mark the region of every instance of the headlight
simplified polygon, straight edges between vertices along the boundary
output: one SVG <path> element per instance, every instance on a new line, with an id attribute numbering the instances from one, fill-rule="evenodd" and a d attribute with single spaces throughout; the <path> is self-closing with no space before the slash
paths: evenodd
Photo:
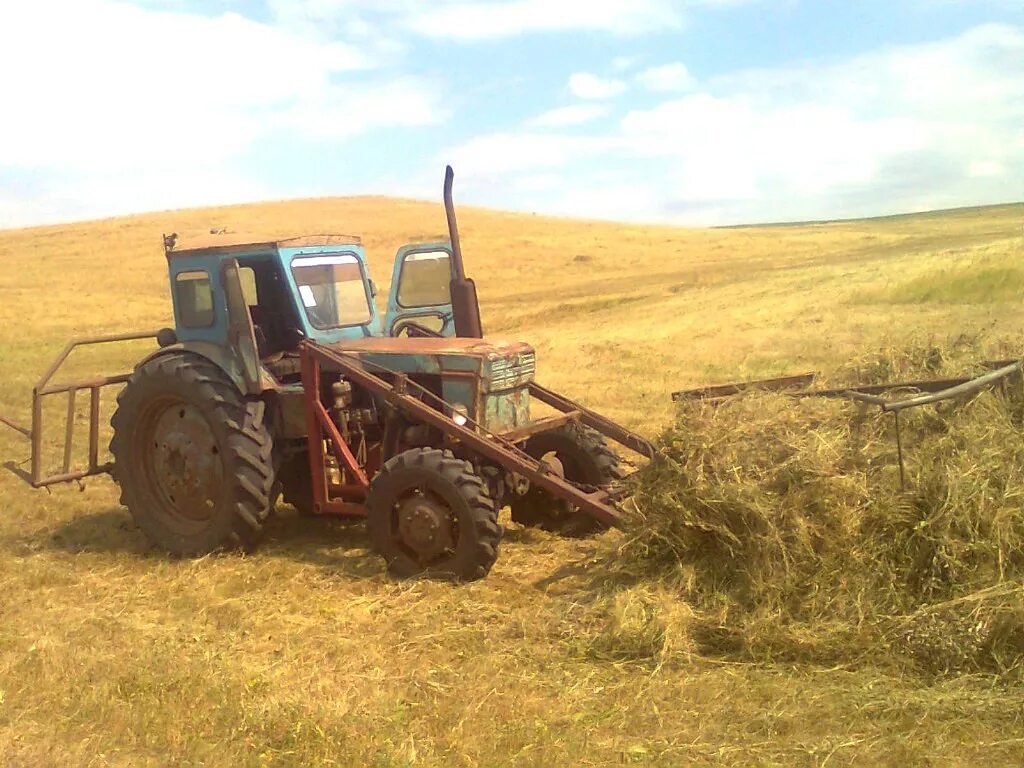
<path id="1" fill-rule="evenodd" d="M 464 405 L 459 404 L 452 406 L 451 418 L 456 425 L 465 426 L 468 422 L 468 410 Z"/>

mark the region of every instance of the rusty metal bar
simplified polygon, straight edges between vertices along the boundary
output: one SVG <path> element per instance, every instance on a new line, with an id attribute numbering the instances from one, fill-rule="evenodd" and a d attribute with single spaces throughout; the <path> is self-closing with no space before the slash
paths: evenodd
<path id="1" fill-rule="evenodd" d="M 866 386 L 815 391 L 795 394 L 797 398 L 812 397 L 840 397 L 852 399 L 880 407 L 883 412 L 897 412 L 904 409 L 926 405 L 974 393 L 1001 380 L 1021 370 L 1023 361 L 1017 361 L 983 376 L 972 378 L 963 378 Z M 880 397 L 880 393 L 899 389 L 916 389 L 924 394 L 900 401 L 890 401 Z"/>
<path id="2" fill-rule="evenodd" d="M 883 407 L 888 401 L 881 397 L 876 395 L 862 393 L 855 390 L 845 390 L 841 395 L 851 399 L 876 406 Z M 829 395 L 823 395 L 827 397 Z"/>
<path id="3" fill-rule="evenodd" d="M 90 390 L 90 421 L 89 444 L 89 467 L 92 471 L 97 467 L 98 463 L 99 441 L 99 422 L 100 400 L 100 387 L 92 387 Z"/>
<path id="4" fill-rule="evenodd" d="M 365 499 L 368 492 L 368 487 L 356 484 L 332 484 L 329 485 L 329 498 L 339 497 L 345 499 Z"/>
<path id="5" fill-rule="evenodd" d="M 389 383 L 366 370 L 358 359 L 308 340 L 301 343 L 302 353 L 308 358 L 315 358 L 334 367 L 353 381 L 395 407 L 438 429 L 444 434 L 461 442 L 486 458 L 509 470 L 517 472 L 556 497 L 570 502 L 581 511 L 608 525 L 619 526 L 623 523 L 621 515 L 610 503 L 612 497 L 605 492 L 586 493 L 562 478 L 551 473 L 545 465 L 512 446 L 505 445 L 458 424 L 448 417 L 414 397 L 397 393 Z"/>
<path id="6" fill-rule="evenodd" d="M 70 472 L 70 466 L 72 454 L 72 443 L 75 413 L 76 390 L 72 389 L 68 391 L 68 401 L 63 464 L 63 472 L 66 474 Z"/>
<path id="7" fill-rule="evenodd" d="M 1012 374 L 1021 370 L 1022 362 L 1018 361 L 993 372 L 942 390 L 897 402 L 886 403 L 882 408 L 885 412 L 898 412 L 905 409 L 926 405 L 975 393 L 988 386 Z"/>
<path id="8" fill-rule="evenodd" d="M 32 434 L 31 430 L 5 417 L 0 416 L 0 422 L 18 432 L 27 438 L 31 439 Z"/>
<path id="9" fill-rule="evenodd" d="M 573 410 L 559 415 L 542 418 L 524 426 L 500 434 L 501 439 L 514 443 L 520 442 L 534 435 L 554 429 L 564 424 L 577 419 L 582 415 L 581 411 Z"/>
<path id="10" fill-rule="evenodd" d="M 54 362 L 44 373 L 35 387 L 36 391 L 42 391 L 47 385 L 52 377 L 75 348 L 85 346 L 107 343 L 138 340 L 156 338 L 158 331 L 145 331 L 119 334 L 107 336 L 88 337 L 81 339 L 76 339 L 68 342 Z"/>
<path id="11" fill-rule="evenodd" d="M 1021 372 L 1024 361 L 1016 361 L 985 375 L 971 379 L 959 379 L 915 383 L 929 387 L 926 393 L 900 401 L 888 401 L 876 393 L 899 388 L 909 388 L 912 384 L 877 385 L 841 390 L 827 390 L 816 392 L 802 393 L 797 396 L 844 397 L 879 407 L 883 413 L 893 413 L 901 493 L 906 490 L 906 475 L 900 417 L 902 411 L 908 409 L 975 394 L 985 388 L 997 383 L 1003 384 L 1008 376 Z"/>
<path id="12" fill-rule="evenodd" d="M 899 414 L 897 410 L 894 414 L 895 434 L 897 447 L 900 481 L 900 489 L 903 493 L 906 489 L 905 470 Z"/>
<path id="13" fill-rule="evenodd" d="M 672 400 L 676 401 L 688 399 L 715 399 L 732 396 L 751 389 L 757 389 L 765 391 L 781 391 L 788 389 L 809 386 L 814 382 L 818 374 L 814 372 L 800 374 L 782 377 L 709 386 L 687 390 L 683 390 L 672 393 Z"/>
<path id="14" fill-rule="evenodd" d="M 32 406 L 31 447 L 31 470 L 32 486 L 39 487 L 42 483 L 42 438 L 43 422 L 42 399 L 37 390 L 33 389 Z"/>
<path id="15" fill-rule="evenodd" d="M 83 470 L 49 476 L 38 480 L 32 483 L 34 487 L 38 488 L 56 484 L 78 480 L 94 475 L 110 472 L 113 467 L 113 463 L 106 463 L 93 469 Z"/>
<path id="16" fill-rule="evenodd" d="M 972 381 L 968 376 L 959 378 L 900 382 L 872 385 L 865 385 L 849 387 L 843 387 L 805 392 L 795 393 L 791 396 L 799 398 L 812 397 L 848 397 L 852 394 L 869 395 L 879 395 L 886 392 L 904 389 L 930 393 L 937 392 Z"/>
<path id="17" fill-rule="evenodd" d="M 675 401 L 693 399 L 716 400 L 736 395 L 751 389 L 774 392 L 812 385 L 819 374 L 815 371 L 790 376 L 709 386 L 674 392 L 671 397 Z M 839 388 L 796 393 L 795 397 L 843 397 L 852 392 L 867 394 L 877 394 L 896 389 L 916 389 L 923 392 L 934 392 L 970 381 L 968 377 L 954 379 L 913 381 Z M 993 369 L 998 369 L 1014 363 L 1014 360 L 984 361 L 981 365 Z"/>
<path id="18" fill-rule="evenodd" d="M 301 355 L 300 362 L 304 393 L 307 430 L 307 452 L 311 481 L 314 512 L 319 513 L 328 502 L 329 498 L 326 470 L 326 457 L 324 451 L 323 436 L 313 405 L 320 403 L 320 367 L 307 355 Z"/>
<path id="19" fill-rule="evenodd" d="M 358 462 L 323 405 L 318 399 L 313 405 L 321 430 L 326 431 L 334 449 L 335 457 L 344 468 L 354 476 L 358 485 L 364 488 L 368 488 L 369 482 L 364 472 L 359 466 Z M 318 434 L 322 433 L 318 429 Z"/>
<path id="20" fill-rule="evenodd" d="M 580 422 L 618 443 L 652 460 L 659 455 L 657 450 L 648 440 L 588 408 L 534 382 L 530 382 L 528 386 L 531 394 L 544 403 L 564 413 L 578 410 Z"/>
<path id="21" fill-rule="evenodd" d="M 99 389 L 103 386 L 126 383 L 131 374 L 120 374 L 52 385 L 51 380 L 74 350 L 83 346 L 157 338 L 158 330 L 127 333 L 74 339 L 65 345 L 54 361 L 50 364 L 32 389 L 31 426 L 27 428 L 8 418 L 0 416 L 0 422 L 31 440 L 31 470 L 28 476 L 31 484 L 36 487 L 80 479 L 84 477 L 110 471 L 112 464 L 98 465 L 98 441 Z M 43 396 L 68 393 L 68 419 L 65 430 L 65 441 L 62 473 L 44 478 L 42 468 Z M 91 389 L 89 469 L 81 472 L 70 472 L 75 400 L 76 392 L 81 389 Z"/>
<path id="22" fill-rule="evenodd" d="M 85 389 L 125 383 L 130 379 L 131 374 L 120 374 L 111 376 L 85 380 L 81 380 L 69 383 L 48 386 L 38 391 L 39 396 L 44 396 L 64 393 L 72 390 Z"/>

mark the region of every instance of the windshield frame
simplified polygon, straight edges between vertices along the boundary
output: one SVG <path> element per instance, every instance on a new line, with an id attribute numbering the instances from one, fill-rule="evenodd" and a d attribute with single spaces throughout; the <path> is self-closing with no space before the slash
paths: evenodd
<path id="1" fill-rule="evenodd" d="M 299 253 L 292 256 L 288 264 L 290 281 L 294 284 L 296 291 L 296 297 L 303 316 L 311 327 L 320 331 L 328 331 L 347 328 L 362 327 L 369 325 L 374 321 L 374 307 L 369 285 L 369 280 L 363 260 L 354 251 L 331 251 L 319 253 Z M 295 270 L 295 261 L 301 261 L 320 262 L 324 264 L 339 263 L 334 261 L 340 257 L 348 257 L 358 266 L 366 310 L 365 319 L 356 322 L 321 325 L 316 321 L 303 300 L 300 286 L 307 285 L 299 280 Z M 318 264 L 299 265 L 299 267 L 306 266 L 317 266 Z M 341 263 L 347 264 L 352 262 L 346 261 Z"/>

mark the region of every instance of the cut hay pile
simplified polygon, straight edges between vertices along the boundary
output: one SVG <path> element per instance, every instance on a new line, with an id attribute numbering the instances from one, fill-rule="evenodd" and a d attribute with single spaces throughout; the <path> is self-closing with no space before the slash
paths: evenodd
<path id="1" fill-rule="evenodd" d="M 907 485 L 901 493 L 892 416 L 842 400 L 796 399 L 777 394 L 753 393 L 714 405 L 695 401 L 681 406 L 675 426 L 663 435 L 660 443 L 671 460 L 650 466 L 639 477 L 635 491 L 636 525 L 616 552 L 618 566 L 645 589 L 671 590 L 695 609 L 684 624 L 700 654 L 749 659 L 804 660 L 837 664 L 889 660 L 933 673 L 984 671 L 1017 676 L 1024 665 L 1024 394 L 1019 378 L 968 400 L 908 410 L 901 414 Z M 835 375 L 852 383 L 908 376 L 944 376 L 952 364 L 938 349 L 872 356 Z"/>

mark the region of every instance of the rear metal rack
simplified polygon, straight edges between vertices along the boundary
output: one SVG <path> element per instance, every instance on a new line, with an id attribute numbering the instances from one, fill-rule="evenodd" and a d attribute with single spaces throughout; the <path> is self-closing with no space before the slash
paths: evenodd
<path id="1" fill-rule="evenodd" d="M 71 340 L 37 382 L 32 391 L 31 426 L 27 428 L 15 421 L 0 415 L 0 422 L 31 440 L 31 470 L 28 475 L 11 463 L 6 466 L 36 488 L 82 479 L 86 477 L 110 472 L 112 463 L 99 464 L 99 425 L 100 391 L 103 387 L 127 383 L 131 373 L 125 373 L 57 384 L 50 383 L 72 352 L 79 347 L 156 338 L 158 331 L 144 331 Z M 67 416 L 64 439 L 62 473 L 45 475 L 42 467 L 43 397 L 68 393 Z M 72 471 L 71 467 L 76 396 L 79 390 L 89 390 L 89 436 L 88 469 Z"/>

